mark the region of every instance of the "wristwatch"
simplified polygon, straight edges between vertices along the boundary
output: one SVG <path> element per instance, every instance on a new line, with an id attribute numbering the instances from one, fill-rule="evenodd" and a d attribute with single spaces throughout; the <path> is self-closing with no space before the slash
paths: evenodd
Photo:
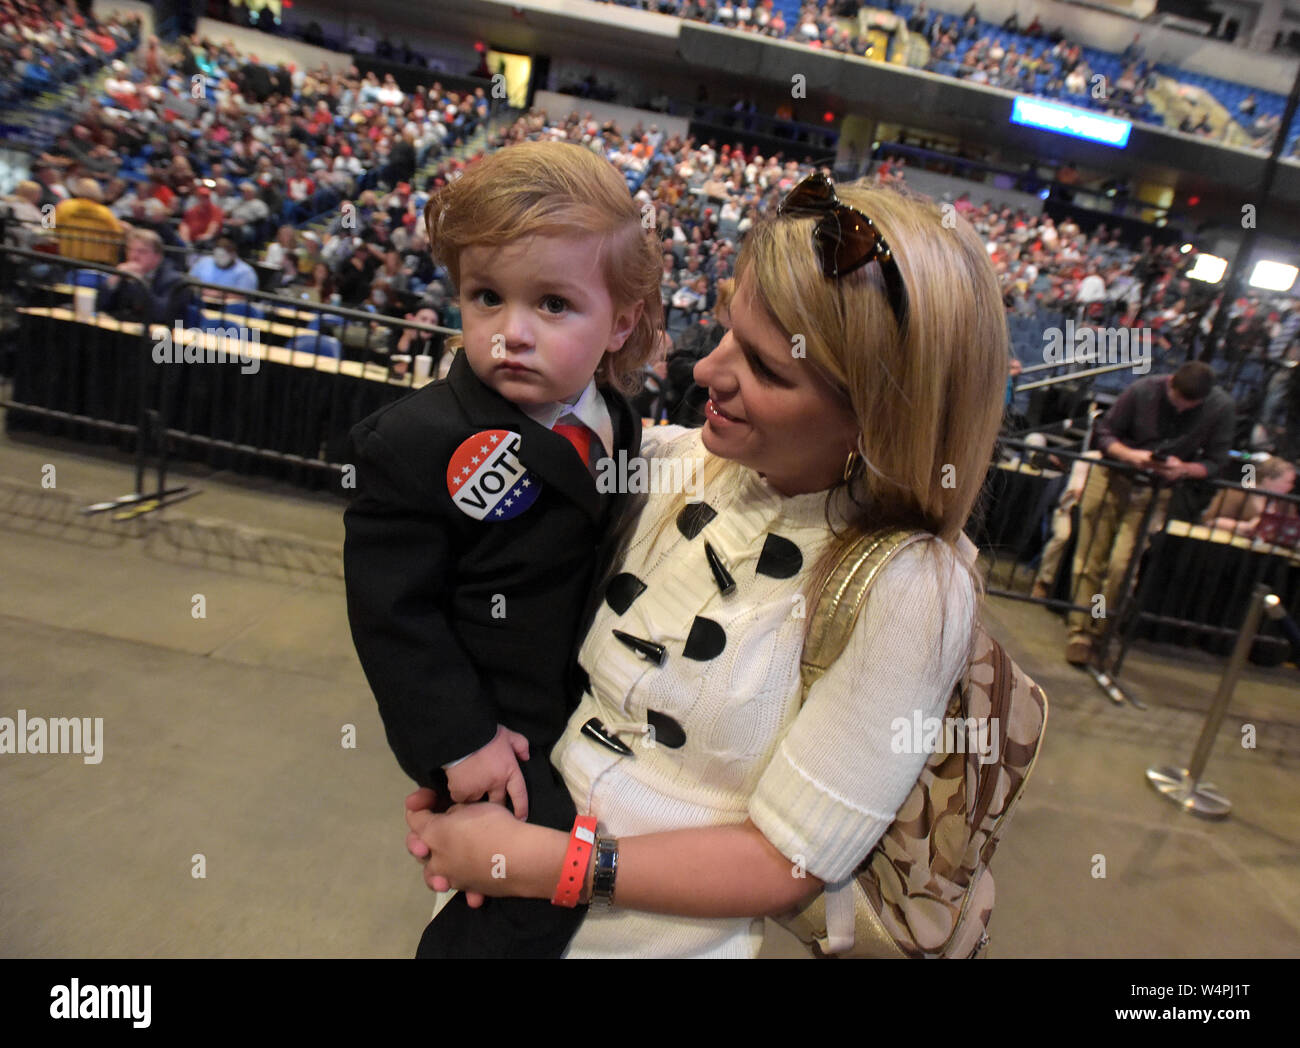
<path id="1" fill-rule="evenodd" d="M 598 838 L 596 846 L 595 866 L 593 876 L 591 904 L 595 909 L 608 909 L 613 904 L 618 858 L 618 841 L 614 838 Z"/>

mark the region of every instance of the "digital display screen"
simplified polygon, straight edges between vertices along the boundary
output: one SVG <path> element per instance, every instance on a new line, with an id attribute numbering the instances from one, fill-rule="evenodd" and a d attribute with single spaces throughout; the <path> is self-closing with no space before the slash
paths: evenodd
<path id="1" fill-rule="evenodd" d="M 489 49 L 487 53 L 487 63 L 493 78 L 493 97 L 505 97 L 512 108 L 526 108 L 529 84 L 532 71 L 532 59 L 528 55 Z"/>
<path id="2" fill-rule="evenodd" d="M 1126 148 L 1132 128 L 1131 122 L 1122 119 L 1036 98 L 1021 96 L 1014 100 L 1011 122 L 1056 133 L 1099 143 L 1116 148 Z"/>

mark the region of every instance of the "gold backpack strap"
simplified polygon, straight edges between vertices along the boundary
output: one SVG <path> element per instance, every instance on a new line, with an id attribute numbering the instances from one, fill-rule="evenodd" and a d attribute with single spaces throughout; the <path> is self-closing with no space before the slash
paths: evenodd
<path id="1" fill-rule="evenodd" d="M 810 688 L 838 658 L 848 643 L 871 586 L 888 562 L 904 548 L 930 537 L 927 532 L 902 529 L 882 529 L 865 535 L 852 543 L 837 562 L 818 595 L 812 611 L 801 658 L 801 677 L 804 701 Z"/>

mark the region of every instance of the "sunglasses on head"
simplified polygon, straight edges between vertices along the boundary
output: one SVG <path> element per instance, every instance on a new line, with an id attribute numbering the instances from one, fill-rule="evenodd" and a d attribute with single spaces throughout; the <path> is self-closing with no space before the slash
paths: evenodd
<path id="1" fill-rule="evenodd" d="M 825 277 L 837 279 L 874 261 L 880 264 L 890 307 L 900 328 L 904 325 L 906 310 L 906 293 L 902 278 L 889 247 L 871 219 L 839 199 L 830 180 L 819 172 L 810 175 L 792 189 L 777 208 L 778 216 L 821 216 L 814 229 L 813 239 Z"/>

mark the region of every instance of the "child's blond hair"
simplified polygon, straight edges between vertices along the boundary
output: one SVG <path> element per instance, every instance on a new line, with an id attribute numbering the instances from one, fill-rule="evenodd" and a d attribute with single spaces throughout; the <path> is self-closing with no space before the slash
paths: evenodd
<path id="1" fill-rule="evenodd" d="M 598 265 L 616 311 L 642 302 L 641 316 L 619 352 L 607 354 L 596 371 L 596 381 L 629 394 L 638 390 L 643 366 L 650 359 L 664 325 L 660 290 L 661 256 L 655 234 L 653 208 L 646 210 L 648 226 L 623 177 L 610 163 L 580 145 L 554 141 L 526 141 L 507 146 L 468 166 L 461 177 L 436 191 L 425 208 L 425 221 L 433 258 L 446 269 L 457 290 L 460 286 L 460 253 L 468 247 L 504 245 L 533 235 L 601 236 Z M 454 337 L 450 348 L 458 348 L 459 338 Z"/>

